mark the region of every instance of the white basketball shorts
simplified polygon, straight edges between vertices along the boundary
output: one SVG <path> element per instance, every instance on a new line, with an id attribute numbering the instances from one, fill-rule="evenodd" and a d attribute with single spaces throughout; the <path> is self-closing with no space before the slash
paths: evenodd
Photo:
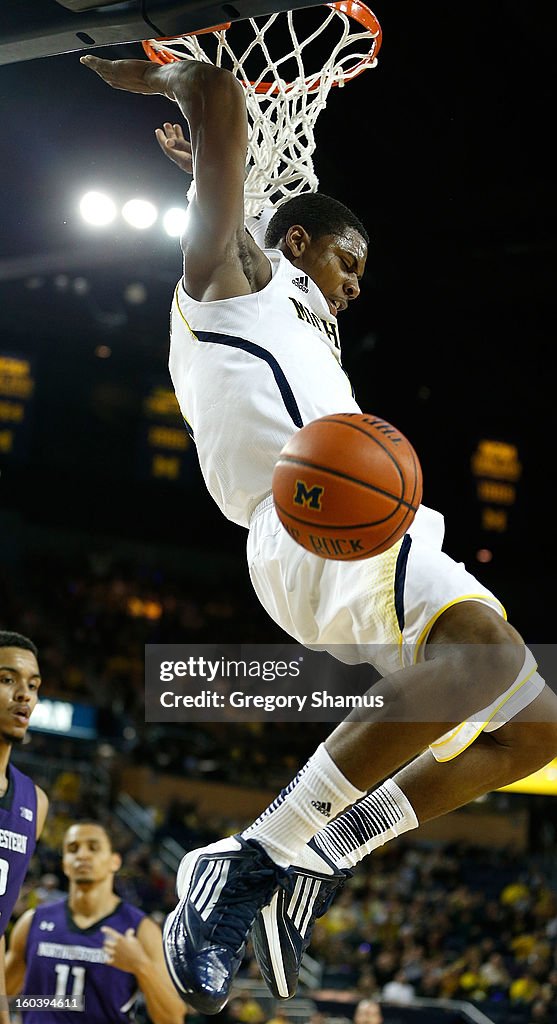
<path id="1" fill-rule="evenodd" d="M 421 505 L 409 530 L 395 545 L 379 556 L 352 562 L 323 559 L 299 546 L 280 524 L 270 495 L 257 506 L 250 522 L 247 544 L 248 568 L 256 594 L 271 618 L 298 642 L 310 649 L 325 651 L 346 664 L 370 663 L 383 677 L 422 659 L 426 640 L 437 618 L 453 604 L 473 600 L 489 605 L 505 618 L 506 612 L 498 599 L 459 563 L 442 551 L 444 520 L 440 513 Z M 535 699 L 545 683 L 525 662 L 525 679 L 501 696 L 498 701 L 430 746 L 437 760 L 449 760 L 465 749 L 482 730 L 498 728 Z"/>

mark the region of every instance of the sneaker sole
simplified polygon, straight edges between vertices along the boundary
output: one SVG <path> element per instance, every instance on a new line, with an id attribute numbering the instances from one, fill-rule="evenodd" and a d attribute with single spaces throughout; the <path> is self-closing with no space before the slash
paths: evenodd
<path id="1" fill-rule="evenodd" d="M 307 875 L 300 873 L 292 893 L 288 896 L 279 890 L 267 905 L 261 909 L 259 916 L 259 937 L 266 950 L 266 960 L 271 976 L 267 983 L 275 997 L 282 1000 L 291 999 L 296 993 L 298 985 L 298 972 L 290 975 L 291 985 L 284 966 L 285 957 L 284 942 L 289 940 L 293 961 L 297 963 L 296 949 L 291 939 L 286 914 L 286 908 L 294 913 L 292 924 L 296 931 L 305 935 L 311 919 L 322 882 L 330 882 L 333 878 L 315 873 Z"/>
<path id="2" fill-rule="evenodd" d="M 173 911 L 167 916 L 163 930 L 163 949 L 167 968 L 178 991 L 185 995 L 191 994 L 190 990 L 184 988 L 176 974 L 170 959 L 166 953 L 166 941 L 175 919 L 181 911 L 189 893 L 189 887 L 194 868 L 200 854 L 196 851 L 191 851 L 183 857 L 178 869 L 176 884 L 176 892 L 180 901 Z"/>
<path id="3" fill-rule="evenodd" d="M 182 985 L 175 972 L 170 958 L 167 954 L 166 947 L 168 938 L 168 934 L 179 911 L 181 911 L 184 902 L 183 899 L 167 917 L 163 929 L 163 949 L 166 966 L 174 984 L 178 991 L 184 995 L 189 994 L 189 991 Z"/>
<path id="4" fill-rule="evenodd" d="M 289 990 L 283 964 L 282 950 L 277 920 L 277 904 L 280 893 L 275 893 L 269 903 L 260 912 L 260 919 L 263 925 L 268 959 L 273 972 L 274 989 L 273 993 L 276 997 L 284 1000 L 292 998 L 296 990 L 292 991 Z"/>

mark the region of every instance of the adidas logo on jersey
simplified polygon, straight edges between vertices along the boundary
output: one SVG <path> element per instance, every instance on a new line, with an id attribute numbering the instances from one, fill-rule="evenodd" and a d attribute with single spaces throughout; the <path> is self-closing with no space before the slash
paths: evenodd
<path id="1" fill-rule="evenodd" d="M 315 807 L 318 812 L 322 814 L 326 817 L 330 817 L 331 809 L 331 802 L 315 801 L 311 801 L 312 807 Z"/>
<path id="2" fill-rule="evenodd" d="M 299 277 L 292 279 L 292 283 L 302 291 L 305 293 L 309 293 L 308 280 L 307 274 Z"/>

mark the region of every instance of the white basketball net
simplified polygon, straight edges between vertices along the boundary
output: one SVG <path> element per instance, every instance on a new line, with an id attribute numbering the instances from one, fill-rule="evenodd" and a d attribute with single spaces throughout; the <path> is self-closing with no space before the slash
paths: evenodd
<path id="1" fill-rule="evenodd" d="M 228 68 L 245 87 L 249 126 L 249 135 L 245 190 L 245 217 L 257 217 L 265 207 L 278 205 L 286 199 L 306 191 L 317 192 L 318 182 L 312 159 L 316 147 L 314 128 L 318 116 L 325 106 L 332 85 L 341 86 L 362 71 L 377 65 L 376 53 L 380 39 L 380 28 L 373 32 L 335 8 L 325 5 L 235 23 L 233 35 L 236 41 L 241 27 L 251 35 L 238 57 L 233 50 L 226 29 L 165 40 L 148 40 L 153 51 L 166 54 L 163 63 L 173 59 L 195 59 Z M 308 73 L 304 67 L 312 58 L 317 61 L 317 71 Z M 283 56 L 273 58 L 272 50 L 277 48 L 277 39 Z"/>

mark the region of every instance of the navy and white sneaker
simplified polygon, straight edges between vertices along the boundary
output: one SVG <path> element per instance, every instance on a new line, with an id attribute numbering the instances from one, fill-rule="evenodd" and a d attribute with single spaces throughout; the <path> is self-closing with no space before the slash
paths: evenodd
<path id="1" fill-rule="evenodd" d="M 259 909 L 270 900 L 284 873 L 254 840 L 247 841 L 236 835 L 188 853 L 182 860 L 178 871 L 176 888 L 179 902 L 167 918 L 163 930 L 163 945 L 166 963 L 173 982 L 181 997 L 200 1013 L 211 1015 L 220 1012 L 228 1000 L 234 979 L 242 961 L 247 937 Z"/>
<path id="2" fill-rule="evenodd" d="M 257 914 L 251 935 L 254 951 L 262 976 L 273 995 L 279 999 L 290 999 L 295 995 L 303 956 L 310 943 L 316 920 L 325 914 L 339 890 L 354 872 L 347 869 L 338 869 L 332 860 L 310 841 L 309 845 L 321 863 L 322 871 L 296 866 L 290 867 L 288 874 L 270 900 Z"/>

